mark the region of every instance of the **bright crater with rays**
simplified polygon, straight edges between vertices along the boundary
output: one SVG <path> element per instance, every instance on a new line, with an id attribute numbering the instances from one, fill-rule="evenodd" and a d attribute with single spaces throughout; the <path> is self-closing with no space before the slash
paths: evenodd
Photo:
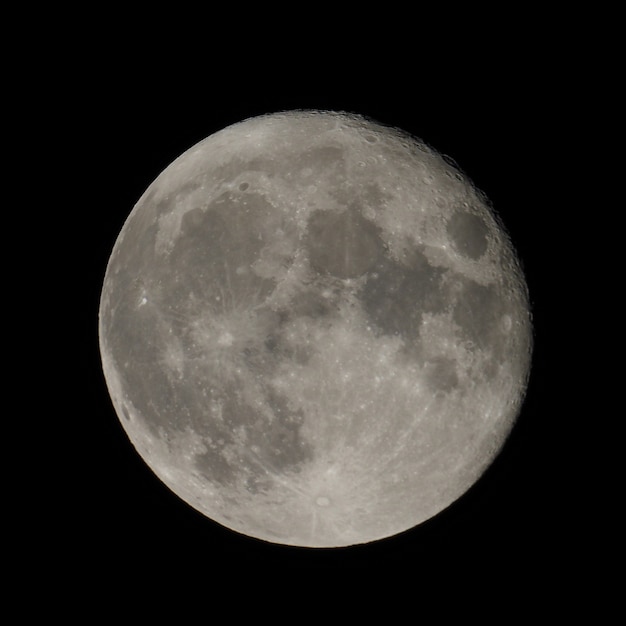
<path id="1" fill-rule="evenodd" d="M 109 260 L 101 296 L 99 328 L 103 368 L 111 397 L 124 429 L 140 455 L 169 488 L 208 517 L 237 532 L 272 542 L 315 547 L 351 545 L 388 537 L 422 523 L 452 503 L 476 481 L 499 452 L 517 417 L 528 377 L 532 344 L 530 316 L 525 283 L 513 247 L 485 198 L 451 162 L 406 133 L 354 115 L 330 112 L 296 111 L 253 118 L 224 129 L 189 149 L 160 174 L 139 200 L 122 229 Z"/>

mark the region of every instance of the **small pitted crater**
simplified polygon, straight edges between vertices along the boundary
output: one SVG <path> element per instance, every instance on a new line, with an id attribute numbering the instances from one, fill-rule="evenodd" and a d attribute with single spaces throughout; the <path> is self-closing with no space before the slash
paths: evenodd
<path id="1" fill-rule="evenodd" d="M 463 255 L 475 260 L 479 259 L 486 251 L 488 242 L 487 238 L 488 230 L 486 225 L 482 218 L 471 213 L 464 212 L 460 212 L 452 215 L 447 224 L 447 231 L 456 250 Z"/>
<path id="2" fill-rule="evenodd" d="M 371 222 L 363 217 L 358 209 L 350 209 L 341 212 L 318 210 L 311 215 L 307 228 L 306 243 L 312 268 L 323 274 L 329 274 L 342 279 L 359 277 L 367 271 L 384 252 L 384 246 L 379 234 L 379 229 Z"/>
<path id="3" fill-rule="evenodd" d="M 330 504 L 330 500 L 328 497 L 324 496 L 318 496 L 315 501 L 318 506 L 323 507 L 328 507 Z"/>

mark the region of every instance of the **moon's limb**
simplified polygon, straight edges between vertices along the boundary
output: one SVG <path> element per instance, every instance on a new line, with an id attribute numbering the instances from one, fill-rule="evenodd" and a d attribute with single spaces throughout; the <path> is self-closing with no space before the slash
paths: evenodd
<path id="1" fill-rule="evenodd" d="M 444 509 L 472 485 L 497 454 L 518 413 L 530 366 L 531 332 L 526 286 L 512 247 L 483 196 L 449 162 L 414 138 L 356 116 L 332 113 L 296 112 L 251 119 L 218 132 L 184 154 L 162 173 L 142 196 L 122 229 L 108 264 L 100 306 L 100 341 L 104 371 L 115 407 L 133 444 L 155 473 L 177 494 L 211 518 L 239 532 L 270 541 L 302 546 L 339 546 L 376 540 L 406 530 Z"/>

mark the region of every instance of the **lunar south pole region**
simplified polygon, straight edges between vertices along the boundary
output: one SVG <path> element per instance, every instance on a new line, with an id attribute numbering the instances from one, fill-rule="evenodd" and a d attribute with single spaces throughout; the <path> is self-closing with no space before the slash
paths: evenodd
<path id="1" fill-rule="evenodd" d="M 512 243 L 487 199 L 452 161 L 410 134 L 354 114 L 318 111 L 289 111 L 252 118 L 222 129 L 186 151 L 162 172 L 140 198 L 122 228 L 108 262 L 100 299 L 99 340 L 104 374 L 113 405 L 133 446 L 159 479 L 188 504 L 225 527 L 254 538 L 292 546 L 339 547 L 381 540 L 421 524 L 450 505 L 473 485 L 498 454 L 519 413 L 529 374 L 533 335 L 526 284 Z"/>

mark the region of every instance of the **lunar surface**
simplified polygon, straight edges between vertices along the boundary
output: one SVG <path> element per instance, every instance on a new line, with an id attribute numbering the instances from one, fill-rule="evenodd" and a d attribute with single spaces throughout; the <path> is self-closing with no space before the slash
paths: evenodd
<path id="1" fill-rule="evenodd" d="M 499 452 L 518 415 L 529 374 L 532 334 L 526 285 L 513 247 L 486 198 L 448 158 L 406 133 L 349 113 L 294 111 L 248 119 L 217 132 L 184 153 L 156 178 L 134 207 L 113 247 L 102 289 L 99 318 L 99 339 L 104 373 L 114 407 L 133 445 L 148 465 L 175 494 L 213 520 L 244 535 L 281 544 L 316 547 L 348 546 L 385 538 L 414 527 L 449 506 L 477 480 Z"/>

